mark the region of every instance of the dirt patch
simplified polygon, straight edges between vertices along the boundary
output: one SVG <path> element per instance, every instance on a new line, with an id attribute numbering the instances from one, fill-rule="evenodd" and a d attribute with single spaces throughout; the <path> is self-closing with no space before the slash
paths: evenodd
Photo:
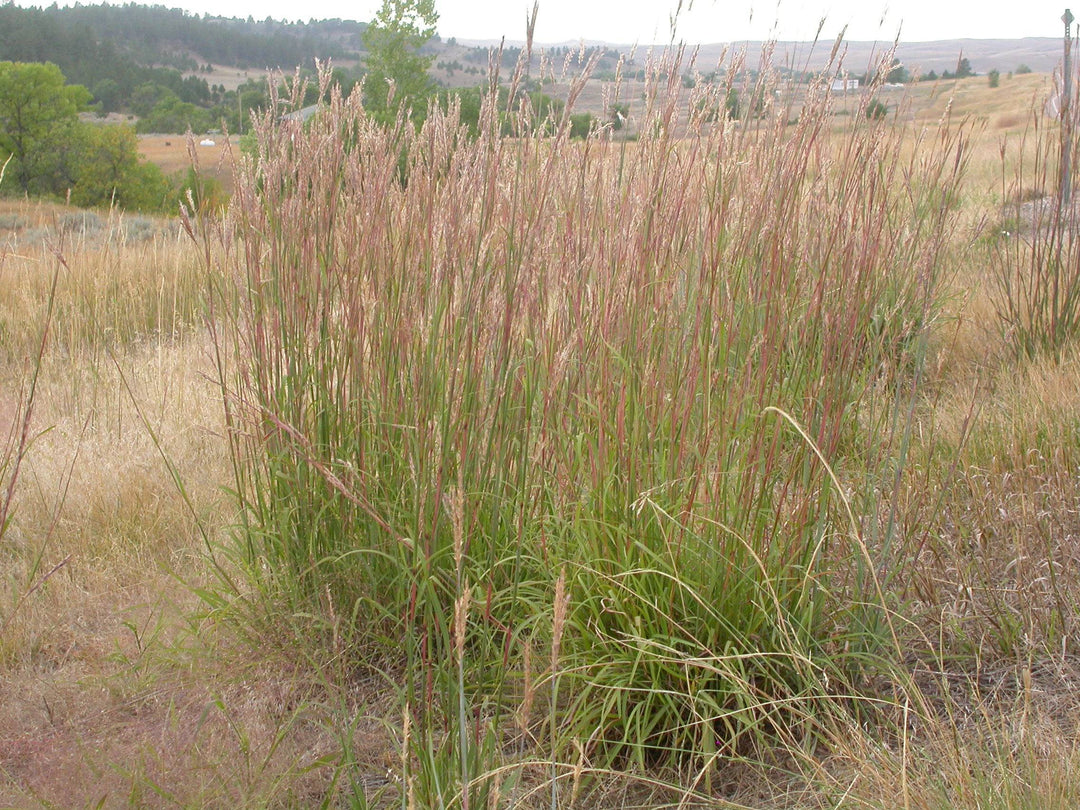
<path id="1" fill-rule="evenodd" d="M 0 806 L 159 806 L 163 796 L 188 806 L 227 806 L 242 796 L 254 806 L 266 806 L 288 795 L 302 807 L 317 804 L 330 790 L 344 735 L 334 730 L 333 705 L 299 673 L 278 665 L 207 652 L 203 655 L 177 646 L 199 643 L 174 627 L 181 620 L 181 610 L 166 617 L 165 637 L 146 646 L 127 627 L 144 627 L 150 610 L 134 606 L 117 615 L 92 616 L 44 630 L 39 641 L 0 674 Z M 355 753 L 375 764 L 386 741 L 375 721 L 353 723 Z"/>

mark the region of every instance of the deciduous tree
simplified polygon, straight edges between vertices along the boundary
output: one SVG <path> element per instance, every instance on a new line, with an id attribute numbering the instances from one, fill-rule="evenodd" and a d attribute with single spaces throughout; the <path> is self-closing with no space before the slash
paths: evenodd
<path id="1" fill-rule="evenodd" d="M 383 0 L 382 6 L 362 37 L 368 51 L 366 62 L 368 73 L 365 86 L 365 102 L 367 107 L 377 114 L 388 114 L 401 105 L 412 109 L 414 118 L 422 118 L 426 110 L 426 102 L 432 86 L 428 71 L 433 58 L 420 50 L 435 34 L 438 17 L 433 0 Z"/>
<path id="2" fill-rule="evenodd" d="M 114 125 L 104 126 L 85 125 L 80 128 L 78 143 L 79 159 L 70 198 L 72 203 L 83 206 L 117 205 L 130 210 L 162 210 L 170 191 L 168 182 L 159 168 L 153 164 L 139 162 L 137 137 L 131 127 Z"/>
<path id="3" fill-rule="evenodd" d="M 90 92 L 80 85 L 66 85 L 63 73 L 52 63 L 0 62 L 0 159 L 13 158 L 8 169 L 10 179 L 24 192 L 38 190 L 51 191 L 54 184 L 68 169 L 62 164 L 65 154 L 50 147 L 55 146 L 58 133 L 77 125 L 77 115 L 90 101 Z"/>

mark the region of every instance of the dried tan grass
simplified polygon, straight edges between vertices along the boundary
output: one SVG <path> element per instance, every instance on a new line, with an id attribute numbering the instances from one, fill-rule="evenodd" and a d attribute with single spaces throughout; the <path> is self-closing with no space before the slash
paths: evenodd
<path id="1" fill-rule="evenodd" d="M 57 294 L 57 308 L 76 322 L 90 312 L 109 312 L 113 330 L 107 335 L 84 322 L 63 324 L 39 372 L 32 431 L 35 437 L 25 458 L 4 547 L 2 593 L 4 632 L 0 642 L 0 762 L 5 776 L 0 785 L 0 803 L 23 806 L 30 802 L 75 806 L 94 802 L 106 795 L 140 803 L 133 781 L 111 767 L 120 762 L 133 769 L 154 761 L 152 740 L 163 740 L 158 758 L 161 771 L 197 776 L 191 745 L 171 762 L 169 738 L 196 727 L 201 704 L 167 681 L 177 677 L 162 654 L 180 640 L 195 599 L 182 580 L 197 581 L 204 569 L 198 558 L 202 535 L 161 458 L 164 452 L 178 470 L 199 519 L 214 532 L 225 514 L 219 487 L 228 465 L 219 440 L 221 406 L 205 376 L 210 367 L 205 337 L 196 327 L 190 300 L 183 320 L 175 321 L 172 296 L 163 295 L 189 267 L 186 251 L 159 237 L 129 246 L 114 234 L 69 242 Z M 39 331 L 56 257 L 41 242 L 7 255 L 0 273 L 0 305 L 5 333 L 0 369 L 0 428 L 13 420 L 30 350 Z M 74 212 L 50 204 L 7 205 L 24 229 L 49 228 Z"/>
<path id="2" fill-rule="evenodd" d="M 100 358 L 109 350 L 135 342 L 179 337 L 201 321 L 202 281 L 195 260 L 180 242 L 180 229 L 175 221 L 103 213 L 66 211 L 36 205 L 22 218 L 27 224 L 14 233 L 12 254 L 0 269 L 0 325 L 5 339 L 2 352 L 10 362 L 29 355 L 38 341 L 45 304 L 56 269 L 60 267 L 56 285 L 55 316 L 50 340 L 54 349 L 76 353 L 86 351 Z"/>
<path id="3" fill-rule="evenodd" d="M 192 165 L 190 149 L 187 137 L 183 135 L 143 135 L 138 138 L 139 153 L 142 158 L 157 165 L 168 175 L 184 172 Z M 204 136 L 196 135 L 194 141 L 201 173 L 206 177 L 214 178 L 222 183 L 226 191 L 232 191 L 232 172 L 226 157 L 225 139 L 222 135 Z M 201 142 L 207 139 L 214 141 L 214 146 L 202 146 Z"/>

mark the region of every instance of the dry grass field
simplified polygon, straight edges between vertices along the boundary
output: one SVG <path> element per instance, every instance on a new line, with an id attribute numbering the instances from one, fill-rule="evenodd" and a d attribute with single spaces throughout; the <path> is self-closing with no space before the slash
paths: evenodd
<path id="1" fill-rule="evenodd" d="M 168 175 L 184 172 L 193 165 L 193 151 L 200 171 L 205 176 L 214 178 L 220 181 L 227 192 L 232 190 L 232 177 L 224 137 L 215 135 L 195 135 L 193 143 L 189 144 L 187 137 L 183 135 L 140 135 L 139 140 L 139 153 L 141 158 L 157 165 Z M 213 141 L 214 146 L 202 145 L 204 140 Z"/>
<path id="2" fill-rule="evenodd" d="M 831 488 L 801 440 L 778 463 L 807 473 L 770 479 L 778 514 L 760 518 L 763 532 L 788 532 L 800 519 L 839 546 L 848 529 L 839 498 L 858 512 L 858 536 L 891 570 L 881 572 L 898 667 L 874 672 L 868 692 L 874 707 L 855 712 L 859 700 L 835 697 L 845 711 L 807 709 L 800 732 L 768 714 L 746 738 L 758 742 L 720 756 L 706 749 L 706 766 L 619 754 L 609 764 L 585 737 L 560 738 L 541 707 L 533 724 L 528 705 L 506 721 L 524 732 L 488 748 L 479 701 L 468 722 L 411 726 L 425 683 L 404 703 L 407 657 L 349 628 L 381 624 L 370 604 L 331 577 L 307 596 L 278 595 L 271 545 L 257 564 L 244 554 L 266 505 L 236 498 L 239 470 L 260 430 L 288 444 L 288 430 L 265 415 L 260 428 L 242 421 L 254 383 L 239 370 L 260 353 L 285 357 L 291 346 L 264 347 L 255 331 L 230 341 L 228 329 L 262 322 L 289 334 L 284 309 L 228 316 L 222 291 L 237 279 L 240 298 L 256 289 L 244 249 L 261 258 L 284 255 L 283 266 L 336 266 L 335 249 L 357 260 L 431 224 L 430 273 L 445 271 L 432 257 L 445 242 L 466 238 L 485 184 L 463 186 L 459 220 L 423 209 L 423 194 L 397 198 L 377 170 L 356 180 L 391 226 L 368 238 L 312 227 L 310 246 L 274 241 L 280 221 L 301 225 L 328 207 L 244 196 L 254 183 L 237 186 L 222 145 L 196 148 L 201 170 L 223 179 L 248 227 L 244 245 L 213 219 L 179 222 L 0 199 L 0 807 L 427 807 L 1073 808 L 1080 804 L 1080 659 L 1074 644 L 1080 615 L 1080 353 L 1069 343 L 1056 357 L 1023 358 L 999 318 L 993 254 L 1013 226 L 1008 202 L 1036 182 L 1031 112 L 1049 92 L 1049 76 L 1006 77 L 992 90 L 983 76 L 910 90 L 884 88 L 882 98 L 891 108 L 878 142 L 897 134 L 895 180 L 915 210 L 918 184 L 941 144 L 967 166 L 946 197 L 926 197 L 955 214 L 942 233 L 936 310 L 926 310 L 917 374 L 882 363 L 859 394 L 867 409 L 840 409 L 834 437 L 823 418 L 815 438 L 840 481 L 828 505 L 814 512 L 814 492 Z M 641 257 L 656 247 L 657 266 L 676 254 L 680 229 L 624 252 L 597 235 L 622 226 L 626 208 L 567 193 L 559 210 L 583 215 L 551 231 L 543 249 L 565 263 L 534 271 L 553 287 L 509 277 L 490 301 L 459 277 L 454 296 L 476 296 L 472 315 L 491 319 L 482 336 L 460 332 L 461 346 L 505 332 L 478 365 L 513 350 L 494 406 L 448 397 L 447 410 L 471 427 L 444 439 L 458 449 L 435 495 L 418 494 L 420 515 L 443 507 L 446 559 L 457 558 L 456 621 L 443 624 L 465 716 L 466 624 L 478 652 L 502 605 L 480 583 L 467 589 L 463 546 L 507 523 L 524 534 L 531 508 L 482 513 L 467 433 L 491 430 L 486 446 L 502 467 L 528 483 L 529 499 L 542 506 L 572 504 L 565 524 L 538 529 L 555 550 L 562 533 L 618 518 L 592 508 L 578 490 L 603 477 L 604 458 L 617 458 L 646 480 L 651 464 L 672 466 L 666 487 L 682 486 L 699 453 L 702 467 L 723 462 L 698 437 L 669 438 L 655 461 L 590 446 L 588 429 L 577 434 L 577 458 L 557 432 L 589 424 L 589 408 L 611 408 L 610 438 L 643 439 L 650 413 L 691 424 L 704 395 L 679 397 L 680 386 L 698 384 L 636 336 L 690 327 L 664 307 L 689 291 L 674 281 L 653 296 L 598 275 L 578 302 L 557 275 L 594 261 L 600 266 L 647 264 Z M 429 353 L 440 370 L 430 382 L 411 365 L 381 367 L 387 402 L 401 397 L 402 424 L 384 426 L 373 418 L 359 433 L 387 430 L 401 446 L 444 455 L 443 438 L 430 438 L 412 397 L 439 402 L 474 356 L 457 358 L 440 329 L 411 328 L 404 315 L 363 309 L 396 294 L 404 312 L 433 311 L 432 320 L 458 336 L 458 300 L 442 302 L 423 281 L 400 290 L 391 274 L 357 280 L 348 334 L 367 342 L 325 380 L 376 362 L 395 342 Z M 691 141 L 576 144 L 503 156 L 546 195 L 542 163 L 600 188 L 611 166 L 649 160 L 649 176 L 680 201 L 679 173 L 720 160 Z M 507 638 L 503 659 L 524 674 L 523 701 L 532 701 L 531 678 L 548 679 L 537 704 L 560 706 L 557 681 L 561 621 L 569 623 L 566 656 L 589 627 L 629 609 L 614 588 L 594 619 L 559 600 L 574 585 L 556 571 L 545 584 L 555 595 L 521 661 Z M 399 487 L 402 503 L 433 469 L 399 473 L 363 436 L 356 440 L 376 472 L 368 474 L 343 455 L 335 476 L 312 476 L 311 491 L 349 492 L 357 506 L 392 522 L 392 507 L 370 507 L 382 488 Z M 848 136 L 861 123 L 856 99 L 836 99 L 820 137 L 812 141 L 821 176 L 863 163 L 843 156 L 865 143 Z M 708 530 L 693 510 L 720 508 L 705 484 L 681 513 L 677 497 L 658 486 L 640 493 L 627 513 L 656 510 L 656 523 L 631 524 L 641 533 L 661 532 L 672 514 L 684 521 L 678 540 Z M 521 454 L 527 438 L 506 442 L 492 425 L 517 424 L 518 406 L 502 404 L 534 386 L 546 431 L 536 445 L 536 465 L 552 463 L 551 481 L 533 480 Z M 544 391 L 593 391 L 574 387 L 577 345 L 618 345 L 621 352 L 595 382 L 598 400 L 568 393 L 582 413 L 546 402 Z M 491 252 L 493 276 L 526 261 L 513 251 L 547 226 L 514 213 L 474 250 Z M 862 235 L 909 228 L 890 245 L 910 244 L 937 214 L 890 207 Z M 188 146 L 182 136 L 140 139 L 142 154 L 169 172 L 188 168 Z M 306 392 L 293 425 L 318 424 L 319 383 L 293 383 Z M 472 770 L 445 751 L 458 730 L 486 758 Z M 490 786 L 483 802 L 459 785 L 443 793 L 423 780 L 443 777 Z M 284 498 L 304 478 L 284 465 L 267 501 Z M 809 396 L 828 410 L 827 369 L 807 374 Z M 644 316 L 622 330 L 615 301 L 637 301 Z M 754 429 L 730 435 L 729 455 L 761 439 Z M 774 391 L 783 394 L 800 361 L 793 351 Z M 419 519 L 412 535 L 401 532 L 401 545 L 430 541 Z M 305 370 L 291 368 L 272 397 L 290 396 L 290 383 Z M 523 298 L 538 296 L 525 318 L 507 314 Z M 840 351 L 800 320 L 823 354 Z M 587 89 L 582 105 L 603 104 L 602 88 Z M 317 567 L 313 551 L 300 560 L 301 578 Z M 899 307 L 901 337 L 918 332 Z M 736 526 L 741 489 L 733 498 L 728 520 Z M 433 667 L 426 689 L 438 690 L 441 670 Z M 280 532 L 302 532 L 282 513 Z M 665 662 L 683 653 L 655 644 Z M 837 223 L 859 220 L 857 212 L 837 212 Z M 731 217 L 750 216 L 730 197 Z M 677 666 L 692 679 L 691 654 Z M 641 363 L 641 381 L 622 369 Z M 726 535 L 756 531 L 754 520 Z M 822 648 L 847 656 L 840 641 Z"/>
<path id="3" fill-rule="evenodd" d="M 259 71 L 251 71 L 231 66 L 213 65 L 213 72 L 195 74 L 206 79 L 209 85 L 221 85 L 227 90 L 235 90 L 252 78 L 260 79 L 262 75 Z"/>

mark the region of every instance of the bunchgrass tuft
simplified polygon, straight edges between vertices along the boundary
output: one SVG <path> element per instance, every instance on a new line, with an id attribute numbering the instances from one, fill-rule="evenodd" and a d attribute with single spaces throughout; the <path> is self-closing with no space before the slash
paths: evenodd
<path id="1" fill-rule="evenodd" d="M 1023 157 L 1011 168 L 1006 160 L 1006 141 L 1001 144 L 1001 179 L 1004 223 L 991 255 L 997 317 L 1008 342 L 1019 357 L 1030 359 L 1043 355 L 1059 362 L 1080 334 L 1080 213 L 1077 206 L 1074 177 L 1078 155 L 1075 134 L 1078 124 L 1077 104 L 1066 106 L 1059 121 L 1051 121 L 1048 114 L 1033 105 L 1028 126 L 1020 136 L 1019 153 Z"/>
<path id="2" fill-rule="evenodd" d="M 301 619 L 353 666 L 394 681 L 404 708 L 402 794 L 404 804 L 483 807 L 525 772 L 505 770 L 505 760 L 522 755 L 544 765 L 546 803 L 553 807 L 588 788 L 588 773 L 617 769 L 689 768 L 691 791 L 706 792 L 720 761 L 751 759 L 777 741 L 804 751 L 828 739 L 838 719 L 865 715 L 869 678 L 901 653 L 891 619 L 889 552 L 897 531 L 895 491 L 904 463 L 928 331 L 938 313 L 943 256 L 964 164 L 964 137 L 946 118 L 915 150 L 896 121 L 859 115 L 835 121 L 828 81 L 784 86 L 766 69 L 755 83 L 684 91 L 679 53 L 651 62 L 646 100 L 628 99 L 635 142 L 596 127 L 583 142 L 569 139 L 571 102 L 557 120 L 536 121 L 526 95 L 490 93 L 473 136 L 454 107 L 433 110 L 417 130 L 405 117 L 381 126 L 360 105 L 360 92 L 344 99 L 321 77 L 322 111 L 306 124 L 279 119 L 272 110 L 256 125 L 257 150 L 237 167 L 236 192 L 214 248 L 204 254 L 227 272 L 215 292 L 213 325 L 242 521 L 235 540 L 250 579 L 250 613 Z M 728 89 L 757 100 L 737 120 L 724 112 Z"/>

